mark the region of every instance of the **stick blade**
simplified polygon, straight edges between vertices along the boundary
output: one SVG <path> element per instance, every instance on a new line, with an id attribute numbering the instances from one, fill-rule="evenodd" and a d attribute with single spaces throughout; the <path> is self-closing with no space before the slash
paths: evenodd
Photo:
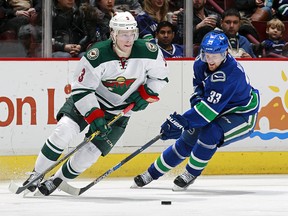
<path id="1" fill-rule="evenodd" d="M 63 181 L 62 182 L 59 186 L 58 188 L 64 192 L 71 195 L 75 196 L 79 196 L 81 193 L 81 188 L 77 188 L 70 185 L 67 182 Z"/>
<path id="2" fill-rule="evenodd" d="M 11 181 L 9 186 L 8 188 L 10 192 L 15 194 L 19 194 L 26 189 L 26 187 L 20 186 L 19 186 L 13 181 Z"/>

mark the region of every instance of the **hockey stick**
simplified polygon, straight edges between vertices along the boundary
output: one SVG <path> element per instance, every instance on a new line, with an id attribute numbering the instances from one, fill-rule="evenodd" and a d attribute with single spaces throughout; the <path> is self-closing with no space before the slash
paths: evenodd
<path id="1" fill-rule="evenodd" d="M 76 188 L 68 184 L 67 182 L 63 181 L 62 182 L 59 187 L 59 189 L 69 194 L 74 196 L 78 196 L 82 194 L 96 184 L 116 170 L 136 156 L 144 150 L 150 146 L 161 138 L 162 134 L 160 134 L 158 135 L 141 147 L 125 158 L 120 162 L 113 167 L 108 170 L 100 176 L 86 186 L 81 188 Z"/>
<path id="2" fill-rule="evenodd" d="M 12 193 L 19 194 L 25 190 L 35 182 L 45 176 L 46 174 L 57 166 L 68 158 L 82 147 L 91 141 L 95 137 L 99 135 L 100 133 L 100 131 L 95 131 L 95 132 L 90 135 L 90 136 L 86 138 L 70 152 L 68 153 L 63 157 L 57 161 L 41 173 L 31 181 L 27 184 L 23 186 L 20 186 L 16 185 L 14 181 L 11 181 L 11 182 L 8 188 Z M 110 126 L 116 122 L 117 120 L 123 116 L 133 108 L 135 104 L 133 103 L 132 103 L 128 106 L 118 114 L 111 119 L 108 123 L 107 125 Z"/>

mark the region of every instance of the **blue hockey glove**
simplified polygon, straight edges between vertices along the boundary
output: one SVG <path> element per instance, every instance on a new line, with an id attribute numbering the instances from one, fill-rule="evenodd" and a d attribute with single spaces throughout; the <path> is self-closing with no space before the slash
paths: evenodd
<path id="1" fill-rule="evenodd" d="M 90 129 L 91 133 L 94 133 L 96 131 L 100 131 L 100 135 L 96 137 L 102 139 L 103 139 L 111 132 L 111 128 L 108 126 L 106 121 L 104 117 L 104 111 L 100 109 L 95 107 L 90 110 L 90 111 L 86 113 L 85 118 L 84 118 L 87 123 L 90 124 Z"/>
<path id="2" fill-rule="evenodd" d="M 161 139 L 163 140 L 172 139 L 177 139 L 181 136 L 183 129 L 188 129 L 188 121 L 182 116 L 181 115 L 174 112 L 174 113 L 170 115 L 167 119 L 161 126 L 161 131 L 162 135 Z"/>
<path id="3" fill-rule="evenodd" d="M 148 88 L 146 84 L 140 86 L 137 91 L 133 92 L 126 100 L 126 102 L 131 103 L 135 103 L 135 105 L 132 110 L 134 111 L 138 111 L 143 110 L 147 107 L 149 103 L 157 102 L 159 99 L 158 94 L 153 92 L 150 88 Z"/>

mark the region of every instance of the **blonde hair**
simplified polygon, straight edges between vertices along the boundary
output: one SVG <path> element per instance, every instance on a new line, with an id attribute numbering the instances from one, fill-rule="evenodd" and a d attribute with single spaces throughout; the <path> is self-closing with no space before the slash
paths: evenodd
<path id="1" fill-rule="evenodd" d="M 266 30 L 267 30 L 271 27 L 275 27 L 283 33 L 285 32 L 285 26 L 283 22 L 279 19 L 275 18 L 271 19 L 271 20 L 267 22 L 267 25 Z"/>
<path id="2" fill-rule="evenodd" d="M 144 0 L 144 6 L 143 8 L 146 13 L 158 22 L 158 23 L 162 21 L 166 21 L 167 20 L 166 16 L 168 11 L 168 5 L 169 7 L 168 0 L 164 0 L 164 3 L 162 8 L 161 6 L 160 13 L 160 17 L 161 17 L 159 21 L 158 17 L 157 19 L 156 12 L 153 5 L 152 6 L 152 1 L 154 0 Z"/>

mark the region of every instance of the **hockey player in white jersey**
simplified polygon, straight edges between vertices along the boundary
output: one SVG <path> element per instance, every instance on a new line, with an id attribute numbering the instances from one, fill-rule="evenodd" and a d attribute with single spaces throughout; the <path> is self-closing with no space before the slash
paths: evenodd
<path id="1" fill-rule="evenodd" d="M 111 35 L 111 39 L 94 44 L 81 59 L 74 74 L 74 78 L 72 84 L 72 94 L 59 111 L 57 115 L 58 122 L 56 128 L 53 133 L 49 136 L 41 150 L 36 161 L 33 172 L 23 185 L 27 184 L 34 178 L 53 164 L 60 156 L 68 144 L 82 131 L 89 125 L 89 130 L 86 135 L 87 137 L 97 130 L 102 133 L 80 149 L 63 164 L 54 175 L 44 182 L 37 181 L 27 188 L 31 191 L 35 191 L 37 187 L 45 195 L 51 194 L 60 184 L 63 180 L 68 181 L 75 178 L 96 162 L 99 157 L 107 155 L 124 132 L 132 111 L 144 110 L 149 104 L 159 100 L 159 92 L 168 83 L 168 70 L 167 65 L 162 55 L 157 46 L 144 40 L 138 39 L 138 32 L 137 23 L 132 15 L 128 12 L 118 12 L 110 21 Z M 106 123 L 131 103 L 135 103 L 134 108 L 110 127 Z"/>
<path id="2" fill-rule="evenodd" d="M 228 53 L 228 40 L 224 33 L 217 31 L 212 31 L 205 36 L 201 44 L 200 54 L 196 59 L 193 66 L 194 77 L 193 78 L 193 85 L 195 90 L 190 100 L 191 106 L 184 114 L 171 114 L 161 127 L 162 137 L 163 140 L 172 139 L 177 139 L 175 143 L 166 149 L 144 173 L 139 175 L 134 178 L 134 186 L 139 187 L 143 187 L 152 181 L 157 179 L 178 165 L 188 157 L 189 159 L 185 171 L 174 180 L 174 186 L 173 190 L 185 190 L 203 171 L 218 148 L 226 146 L 236 141 L 247 137 L 253 132 L 259 107 L 259 94 L 257 90 L 252 87 L 247 76 L 244 71 L 243 67 Z"/>

